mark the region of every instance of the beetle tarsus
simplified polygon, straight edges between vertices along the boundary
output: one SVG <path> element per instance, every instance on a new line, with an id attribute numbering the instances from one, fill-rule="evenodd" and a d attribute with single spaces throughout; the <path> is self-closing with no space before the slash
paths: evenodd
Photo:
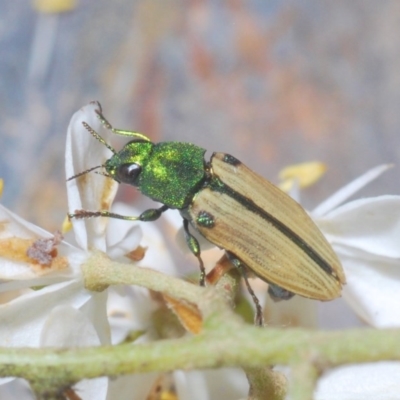
<path id="1" fill-rule="evenodd" d="M 254 321 L 255 325 L 262 327 L 264 326 L 264 321 L 262 308 L 260 304 L 259 300 L 255 294 L 248 280 L 246 269 L 243 264 L 240 264 L 240 265 L 239 269 L 242 275 L 246 285 L 248 291 L 251 296 L 256 308 L 256 314 L 254 318 Z"/>
<path id="2" fill-rule="evenodd" d="M 69 213 L 68 216 L 69 220 L 74 219 L 85 219 L 94 217 L 98 217 L 102 216 L 101 214 L 105 212 L 103 211 L 98 211 L 94 212 L 80 209 L 79 210 L 75 210 L 75 212 L 73 213 Z"/>
<path id="3" fill-rule="evenodd" d="M 231 253 L 227 252 L 227 255 L 229 259 L 236 268 L 238 268 L 245 282 L 248 291 L 254 303 L 256 309 L 256 313 L 254 319 L 255 325 L 262 327 L 264 326 L 264 321 L 262 308 L 260 304 L 259 300 L 255 294 L 248 280 L 247 272 L 246 267 L 242 262 Z"/>
<path id="4" fill-rule="evenodd" d="M 204 264 L 200 256 L 197 258 L 199 262 L 200 272 L 199 285 L 203 287 L 205 286 L 206 278 L 206 273 L 205 269 Z"/>

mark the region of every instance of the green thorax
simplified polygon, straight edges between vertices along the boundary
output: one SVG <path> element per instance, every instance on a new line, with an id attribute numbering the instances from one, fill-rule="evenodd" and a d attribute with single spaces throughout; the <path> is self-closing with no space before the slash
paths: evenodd
<path id="1" fill-rule="evenodd" d="M 144 195 L 154 200 L 162 203 L 171 208 L 180 209 L 187 207 L 191 202 L 195 194 L 199 189 L 205 178 L 205 167 L 204 156 L 205 150 L 199 147 L 189 143 L 175 142 L 163 142 L 155 144 L 150 142 L 130 142 L 117 154 L 108 161 L 109 169 L 116 168 L 121 164 L 135 163 L 140 165 L 142 169 L 134 184 Z M 113 176 L 112 171 L 109 175 Z"/>

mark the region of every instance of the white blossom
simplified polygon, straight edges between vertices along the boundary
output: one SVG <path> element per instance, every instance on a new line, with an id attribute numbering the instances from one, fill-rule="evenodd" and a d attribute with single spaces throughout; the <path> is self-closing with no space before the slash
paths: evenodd
<path id="1" fill-rule="evenodd" d="M 92 250 L 101 250 L 113 259 L 129 262 L 126 256 L 141 245 L 146 256 L 137 265 L 154 268 L 171 275 L 183 275 L 176 267 L 171 251 L 167 246 L 162 233 L 156 224 L 100 218 L 73 220 L 73 245 L 25 221 L 0 205 L 0 292 L 1 296 L 0 313 L 0 345 L 14 347 L 71 347 L 119 344 L 135 331 L 139 336 L 135 343 L 149 342 L 158 339 L 153 316 L 160 304 L 147 289 L 130 286 L 108 289 L 101 293 L 89 292 L 84 286 L 81 265 L 89 258 Z M 378 327 L 396 327 L 400 325 L 400 314 L 394 305 L 400 301 L 400 246 L 400 197 L 387 195 L 343 203 L 353 194 L 388 168 L 384 166 L 373 169 L 343 188 L 324 202 L 310 214 L 333 247 L 343 265 L 347 280 L 342 295 L 353 310 L 368 324 Z M 73 213 L 77 210 L 97 211 L 110 209 L 118 184 L 110 178 L 101 175 L 102 166 L 112 153 L 109 148 L 91 135 L 81 122 L 86 123 L 103 137 L 106 143 L 111 143 L 112 134 L 101 127 L 95 111 L 100 106 L 94 102 L 73 115 L 67 134 L 66 163 L 67 178 L 77 176 L 67 182 L 69 212 Z M 400 363 L 376 363 L 372 364 L 343 366 L 327 372 L 319 381 L 315 393 L 316 399 L 376 399 L 390 384 L 394 393 L 399 389 L 396 382 Z M 171 375 L 180 400 L 215 398 L 241 399 L 247 396 L 249 386 L 244 371 L 234 368 L 225 368 L 217 370 L 174 371 Z M 111 381 L 107 378 L 84 380 L 74 387 L 83 400 L 102 399 L 144 399 L 156 384 L 159 373 L 128 375 Z M 317 324 L 315 302 L 296 297 L 292 301 L 279 303 L 280 316 L 276 317 L 270 310 L 266 322 L 283 321 L 294 313 L 311 327 Z M 111 211 L 123 215 L 140 215 L 142 210 L 116 203 Z M 173 231 L 182 217 L 172 212 L 164 219 L 168 232 Z M 210 266 L 218 259 L 218 250 L 202 253 Z M 266 294 L 266 285 L 255 283 L 255 289 L 263 304 Z M 5 378 L 0 381 L 0 396 L 5 383 L 13 386 L 12 378 Z M 32 248 L 31 257 L 20 249 Z M 100 174 L 88 171 L 98 166 Z M 372 374 L 375 379 L 367 381 L 366 376 Z M 50 264 L 43 264 L 49 257 Z M 182 229 L 178 234 L 183 239 Z"/>
<path id="2" fill-rule="evenodd" d="M 373 169 L 351 183 L 334 195 L 311 213 L 315 221 L 333 247 L 343 265 L 347 281 L 343 291 L 343 296 L 353 310 L 369 325 L 377 327 L 400 327 L 400 313 L 395 305 L 400 302 L 400 196 L 390 195 L 359 199 L 344 204 L 335 208 L 337 201 L 343 201 L 357 190 L 388 168 L 384 166 Z"/>
<path id="3" fill-rule="evenodd" d="M 400 300 L 400 196 L 387 195 L 356 200 L 339 205 L 361 188 L 384 172 L 389 166 L 380 166 L 369 171 L 333 195 L 311 213 L 315 221 L 333 247 L 341 261 L 346 275 L 347 283 L 343 290 L 343 297 L 350 307 L 367 323 L 378 328 L 400 326 L 400 313 L 397 306 Z M 332 400 L 370 400 L 396 398 L 399 392 L 399 382 L 400 362 L 381 362 L 341 366 L 329 371 L 319 380 L 315 394 L 315 399 Z"/>
<path id="4" fill-rule="evenodd" d="M 84 286 L 81 266 L 90 255 L 91 250 L 97 249 L 107 252 L 115 257 L 120 257 L 138 246 L 141 236 L 140 227 L 136 224 L 127 224 L 125 229 L 114 230 L 111 234 L 107 228 L 109 220 L 100 218 L 73 222 L 73 231 L 77 245 L 56 241 L 53 235 L 26 221 L 0 205 L 0 271 L 2 299 L 0 306 L 0 346 L 11 347 L 44 347 L 48 346 L 63 347 L 92 346 L 111 343 L 111 335 L 107 312 L 107 291 L 100 293 L 88 291 Z M 82 121 L 89 122 L 95 130 L 100 128 L 97 118 L 93 118 L 96 105 L 92 104 L 77 112 L 73 117 L 67 134 L 66 168 L 68 177 L 90 168 L 92 161 L 103 162 L 109 156 L 107 148 L 96 142 L 82 125 Z M 101 176 L 91 174 L 89 179 L 70 180 L 68 186 L 69 210 L 84 208 L 91 209 L 108 208 L 114 196 L 117 184 Z M 101 378 L 80 383 L 77 387 L 83 399 L 105 399 L 107 395 L 108 378 Z M 51 262 L 47 265 L 41 264 L 48 254 L 44 250 L 53 240 L 56 254 L 50 257 Z M 26 249 L 36 249 L 36 258 L 27 257 Z M 11 378 L 4 378 L 1 383 L 8 383 Z"/>

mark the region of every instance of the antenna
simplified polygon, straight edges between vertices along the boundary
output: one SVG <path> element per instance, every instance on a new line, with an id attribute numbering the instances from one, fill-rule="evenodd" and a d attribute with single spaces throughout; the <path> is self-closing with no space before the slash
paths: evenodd
<path id="1" fill-rule="evenodd" d="M 86 170 L 71 177 L 70 177 L 65 181 L 69 181 L 79 177 L 92 171 L 99 168 L 103 167 L 103 165 L 98 165 L 100 166 L 96 166 Z"/>
<path id="2" fill-rule="evenodd" d="M 108 144 L 98 133 L 85 122 L 82 122 L 83 126 L 87 129 L 92 136 L 108 148 L 113 154 L 117 154 L 117 151 Z"/>

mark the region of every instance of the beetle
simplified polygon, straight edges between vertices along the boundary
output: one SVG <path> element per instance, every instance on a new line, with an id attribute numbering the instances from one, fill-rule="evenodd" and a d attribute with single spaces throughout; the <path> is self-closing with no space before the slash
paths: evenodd
<path id="1" fill-rule="evenodd" d="M 201 258 L 199 242 L 190 231 L 190 225 L 209 241 L 224 250 L 231 263 L 240 270 L 256 306 L 256 322 L 262 326 L 262 309 L 246 278 L 249 270 L 269 284 L 269 294 L 274 300 L 289 299 L 296 294 L 312 299 L 327 301 L 340 296 L 345 277 L 340 261 L 331 246 L 306 212 L 298 203 L 267 180 L 254 172 L 233 156 L 222 152 L 214 152 L 208 162 L 204 157 L 206 150 L 193 144 L 175 141 L 154 143 L 143 134 L 113 128 L 102 113 L 101 105 L 97 102 L 98 108 L 96 112 L 103 126 L 116 134 L 131 137 L 130 141 L 118 152 L 84 121 L 83 125 L 92 135 L 111 150 L 114 155 L 102 165 L 82 172 L 68 179 L 73 179 L 101 166 L 107 172 L 103 174 L 121 183 L 135 186 L 143 195 L 163 204 L 160 208 L 146 210 L 139 216 L 124 216 L 107 211 L 96 211 L 78 210 L 69 214 L 69 218 L 109 217 L 127 220 L 154 221 L 169 209 L 178 209 L 182 217 L 186 242 L 191 252 L 197 257 L 200 267 L 200 284 L 205 286 L 205 269 Z"/>

